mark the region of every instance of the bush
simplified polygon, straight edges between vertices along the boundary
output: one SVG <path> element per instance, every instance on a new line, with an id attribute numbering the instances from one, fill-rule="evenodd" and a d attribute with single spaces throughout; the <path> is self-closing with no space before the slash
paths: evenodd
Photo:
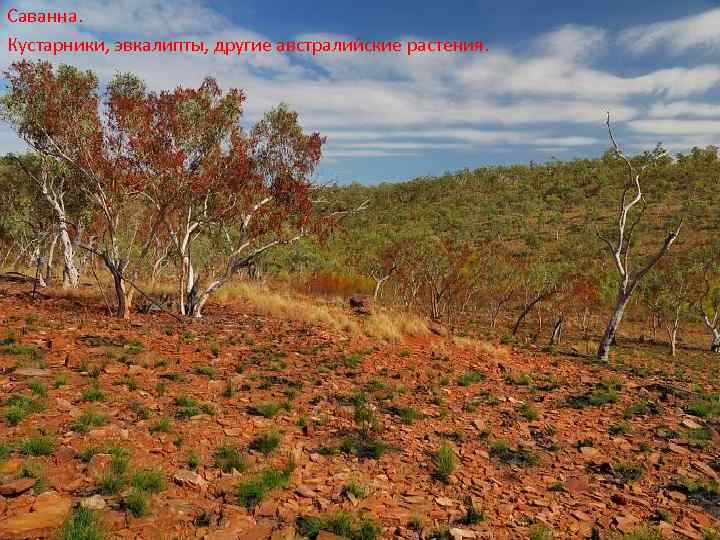
<path id="1" fill-rule="evenodd" d="M 72 425 L 73 430 L 83 434 L 93 427 L 99 427 L 105 424 L 107 420 L 106 414 L 93 409 L 88 409 L 78 417 Z"/>
<path id="2" fill-rule="evenodd" d="M 55 443 L 50 437 L 44 436 L 38 436 L 25 440 L 22 444 L 20 448 L 22 452 L 35 457 L 52 455 L 54 451 Z"/>
<path id="3" fill-rule="evenodd" d="M 145 516 L 148 512 L 148 504 L 146 492 L 133 488 L 127 496 L 123 500 L 123 507 L 131 513 L 135 518 Z"/>
<path id="4" fill-rule="evenodd" d="M 282 469 L 271 467 L 264 470 L 250 479 L 242 482 L 238 484 L 237 493 L 240 504 L 249 510 L 253 508 L 263 500 L 270 491 L 287 486 L 291 475 L 295 465 L 291 463 Z"/>
<path id="5" fill-rule="evenodd" d="M 468 371 L 463 374 L 459 377 L 457 381 L 458 385 L 463 386 L 468 386 L 474 383 L 482 381 L 485 377 L 482 372 L 474 371 Z"/>
<path id="6" fill-rule="evenodd" d="M 301 516 L 295 521 L 300 534 L 313 540 L 317 537 L 320 531 L 327 531 L 339 536 L 353 540 L 375 540 L 380 537 L 382 531 L 377 523 L 369 519 L 365 519 L 355 520 L 348 514 L 344 512 L 334 514 L 322 517 L 318 516 Z"/>
<path id="7" fill-rule="evenodd" d="M 282 407 L 280 404 L 272 402 L 267 402 L 251 406 L 249 412 L 254 415 L 258 416 L 262 416 L 266 418 L 272 418 L 276 416 Z"/>
<path id="8" fill-rule="evenodd" d="M 249 448 L 252 450 L 258 451 L 266 455 L 270 454 L 274 450 L 279 446 L 281 439 L 280 433 L 276 430 L 272 430 L 257 437 L 250 443 Z"/>
<path id="9" fill-rule="evenodd" d="M 513 449 L 506 441 L 500 440 L 494 442 L 490 449 L 490 455 L 499 459 L 507 464 L 515 464 L 523 466 L 535 466 L 538 462 L 538 458 L 530 449 L 519 447 L 517 449 Z"/>
<path id="10" fill-rule="evenodd" d="M 431 459 L 435 469 L 433 476 L 437 479 L 445 483 L 449 482 L 449 478 L 456 468 L 456 458 L 453 451 L 447 443 L 443 443 L 436 451 L 432 453 Z"/>
<path id="11" fill-rule="evenodd" d="M 135 488 L 141 491 L 152 493 L 157 493 L 165 489 L 165 483 L 163 471 L 158 470 L 142 469 L 135 472 L 132 477 L 130 484 Z"/>
<path id="12" fill-rule="evenodd" d="M 242 472 L 246 469 L 246 464 L 244 455 L 237 447 L 225 444 L 218 447 L 213 455 L 215 466 L 224 472 L 229 473 L 235 470 Z"/>
<path id="13" fill-rule="evenodd" d="M 105 540 L 105 534 L 102 528 L 95 512 L 89 509 L 79 506 L 73 512 L 64 524 L 58 536 L 59 540 Z"/>

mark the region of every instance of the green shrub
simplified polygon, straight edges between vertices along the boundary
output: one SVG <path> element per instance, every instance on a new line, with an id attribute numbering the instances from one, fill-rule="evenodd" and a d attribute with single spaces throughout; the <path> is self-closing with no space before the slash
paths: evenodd
<path id="1" fill-rule="evenodd" d="M 270 491 L 287 486 L 291 475 L 295 465 L 291 463 L 282 469 L 270 467 L 257 474 L 251 479 L 243 481 L 238 484 L 237 491 L 238 500 L 240 504 L 248 509 L 252 509 L 264 499 Z"/>
<path id="2" fill-rule="evenodd" d="M 59 540 L 105 540 L 105 533 L 95 512 L 81 506 L 77 506 L 70 516 L 65 522 L 58 536 Z"/>
<path id="3" fill-rule="evenodd" d="M 245 457 L 240 449 L 234 446 L 225 444 L 218 447 L 213 455 L 215 467 L 219 468 L 224 472 L 229 473 L 235 470 L 241 472 L 246 469 Z"/>
<path id="4" fill-rule="evenodd" d="M 146 493 L 138 489 L 133 488 L 127 496 L 123 500 L 123 507 L 132 514 L 136 518 L 147 515 L 148 511 L 148 502 Z"/>
<path id="5" fill-rule="evenodd" d="M 268 402 L 251 406 L 249 412 L 254 415 L 258 416 L 262 416 L 266 418 L 272 418 L 276 416 L 282 407 L 280 404 L 272 402 Z"/>
<path id="6" fill-rule="evenodd" d="M 79 416 L 72 425 L 73 430 L 83 434 L 93 427 L 99 427 L 105 424 L 107 420 L 107 416 L 103 413 L 94 409 L 88 409 Z"/>
<path id="7" fill-rule="evenodd" d="M 454 453 L 450 446 L 444 443 L 431 455 L 432 462 L 434 466 L 434 472 L 433 476 L 440 481 L 447 483 L 451 474 L 453 473 L 456 467 L 456 458 Z"/>
<path id="8" fill-rule="evenodd" d="M 165 481 L 163 472 L 160 470 L 146 469 L 142 469 L 135 472 L 132 477 L 130 483 L 133 487 L 141 491 L 152 493 L 157 493 L 163 491 L 165 488 Z"/>
<path id="9" fill-rule="evenodd" d="M 26 440 L 21 444 L 20 449 L 24 454 L 36 457 L 43 456 L 48 456 L 53 454 L 55 445 L 54 441 L 50 437 L 44 436 L 37 436 Z"/>
<path id="10" fill-rule="evenodd" d="M 461 386 L 468 386 L 474 383 L 484 380 L 485 376 L 482 372 L 476 371 L 469 371 L 462 374 L 457 380 L 457 384 Z"/>
<path id="11" fill-rule="evenodd" d="M 274 450 L 278 447 L 281 441 L 281 434 L 276 430 L 269 431 L 269 432 L 262 434 L 251 441 L 249 448 L 252 450 L 258 451 L 266 455 L 270 454 Z"/>
<path id="12" fill-rule="evenodd" d="M 499 459 L 507 464 L 515 464 L 523 466 L 535 466 L 538 462 L 538 458 L 531 450 L 523 447 L 519 447 L 514 450 L 505 440 L 498 440 L 493 443 L 490 449 L 490 455 Z"/>

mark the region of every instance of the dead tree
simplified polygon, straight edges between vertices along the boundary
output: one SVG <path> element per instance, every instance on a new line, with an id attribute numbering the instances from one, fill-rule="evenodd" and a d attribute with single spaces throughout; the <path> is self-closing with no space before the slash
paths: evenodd
<path id="1" fill-rule="evenodd" d="M 598 238 L 606 245 L 615 265 L 618 275 L 618 287 L 616 301 L 605 331 L 598 348 L 597 359 L 607 361 L 609 353 L 626 308 L 632 295 L 643 278 L 663 257 L 678 237 L 682 226 L 682 218 L 676 229 L 667 235 L 658 251 L 637 270 L 633 272 L 630 267 L 630 256 L 633 237 L 644 214 L 645 202 L 640 181 L 640 174 L 644 167 L 638 172 L 635 167 L 619 147 L 614 137 L 610 123 L 610 114 L 608 113 L 606 122 L 610 141 L 615 155 L 624 161 L 628 175 L 619 201 L 617 217 L 616 238 L 612 239 L 597 231 Z M 630 218 L 630 213 L 639 204 L 634 220 Z"/>

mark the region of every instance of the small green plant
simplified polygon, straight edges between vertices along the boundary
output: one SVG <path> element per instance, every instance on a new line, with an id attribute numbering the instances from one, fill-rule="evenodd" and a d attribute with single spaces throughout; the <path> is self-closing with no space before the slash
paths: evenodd
<path id="1" fill-rule="evenodd" d="M 47 397 L 47 388 L 40 380 L 34 380 L 29 382 L 27 386 L 30 391 L 34 394 L 39 397 Z"/>
<path id="2" fill-rule="evenodd" d="M 545 526 L 540 524 L 537 524 L 530 527 L 528 532 L 528 536 L 529 540 L 552 540 L 553 536 L 552 531 Z"/>
<path id="3" fill-rule="evenodd" d="M 167 433 L 171 431 L 171 423 L 170 419 L 166 418 L 161 418 L 154 423 L 149 429 L 151 433 L 155 433 L 159 432 L 163 433 Z"/>
<path id="4" fill-rule="evenodd" d="M 59 540 L 104 540 L 106 537 L 105 533 L 97 516 L 94 511 L 78 505 L 74 510 L 70 516 L 65 522 L 58 536 Z"/>
<path id="5" fill-rule="evenodd" d="M 66 373 L 60 373 L 55 376 L 54 383 L 55 388 L 59 388 L 68 384 L 69 384 L 70 378 L 68 374 Z"/>
<path id="6" fill-rule="evenodd" d="M 276 416 L 282 408 L 280 404 L 273 402 L 267 402 L 251 406 L 249 410 L 250 413 L 257 416 L 262 416 L 266 418 L 272 418 Z"/>
<path id="7" fill-rule="evenodd" d="M 217 448 L 213 455 L 215 467 L 219 468 L 224 472 L 229 473 L 235 470 L 242 472 L 246 469 L 245 457 L 240 449 L 234 446 L 226 444 L 223 444 Z"/>
<path id="8" fill-rule="evenodd" d="M 524 403 L 519 406 L 517 410 L 523 417 L 529 421 L 533 421 L 538 419 L 539 415 L 537 411 L 532 404 L 528 403 Z"/>
<path id="9" fill-rule="evenodd" d="M 105 400 L 105 396 L 98 384 L 90 384 L 90 387 L 84 390 L 81 397 L 82 401 L 93 402 L 99 402 Z"/>
<path id="10" fill-rule="evenodd" d="M 294 464 L 290 463 L 283 468 L 270 467 L 253 476 L 253 477 L 238 484 L 237 491 L 238 500 L 240 504 L 248 509 L 252 509 L 264 499 L 270 491 L 287 486 L 294 468 Z"/>
<path id="11" fill-rule="evenodd" d="M 128 495 L 124 497 L 122 504 L 125 509 L 137 518 L 147 515 L 148 511 L 148 502 L 146 493 L 139 489 L 133 488 Z"/>
<path id="12" fill-rule="evenodd" d="M 276 430 L 272 430 L 262 434 L 252 440 L 249 446 L 251 450 L 259 451 L 265 455 L 269 454 L 279 446 L 281 439 L 280 433 Z"/>
<path id="13" fill-rule="evenodd" d="M 165 489 L 165 481 L 163 472 L 161 470 L 149 469 L 142 469 L 135 472 L 132 476 L 130 483 L 132 487 L 141 491 L 151 493 L 158 493 Z"/>
<path id="14" fill-rule="evenodd" d="M 468 497 L 465 502 L 466 511 L 464 516 L 461 520 L 463 524 L 468 525 L 475 525 L 485 520 L 485 516 L 483 512 L 478 509 L 473 503 L 472 499 Z"/>
<path id="15" fill-rule="evenodd" d="M 151 412 L 149 408 L 145 405 L 138 401 L 130 401 L 129 406 L 130 410 L 136 415 L 138 419 L 145 420 L 150 418 Z"/>
<path id="16" fill-rule="evenodd" d="M 519 447 L 514 449 L 505 440 L 496 440 L 491 446 L 490 451 L 490 455 L 499 459 L 506 464 L 515 464 L 530 467 L 535 465 L 539 462 L 537 457 L 529 448 Z"/>
<path id="17" fill-rule="evenodd" d="M 12 426 L 16 425 L 31 414 L 43 411 L 46 407 L 42 402 L 34 400 L 27 395 L 13 393 L 4 402 L 5 407 L 2 410 L 2 415 L 8 424 Z"/>
<path id="18" fill-rule="evenodd" d="M 344 365 L 348 368 L 356 368 L 360 364 L 362 360 L 362 356 L 358 353 L 354 353 L 344 357 L 343 361 Z"/>
<path id="19" fill-rule="evenodd" d="M 126 485 L 126 475 L 129 464 L 129 456 L 126 450 L 120 447 L 110 447 L 105 450 L 111 454 L 111 460 L 108 468 L 98 482 L 98 487 L 101 492 L 105 494 L 117 494 Z"/>
<path id="20" fill-rule="evenodd" d="M 469 371 L 462 374 L 457 380 L 457 384 L 461 386 L 468 386 L 475 383 L 482 381 L 485 377 L 484 373 L 477 371 Z"/>
<path id="21" fill-rule="evenodd" d="M 187 465 L 189 469 L 194 470 L 201 464 L 200 458 L 196 452 L 192 451 L 188 453 L 187 460 Z"/>
<path id="22" fill-rule="evenodd" d="M 413 407 L 400 407 L 396 409 L 397 416 L 399 416 L 403 424 L 408 425 L 412 425 L 420 416 L 420 412 Z"/>
<path id="23" fill-rule="evenodd" d="M 644 470 L 641 465 L 627 461 L 621 461 L 614 464 L 613 470 L 616 477 L 620 480 L 625 483 L 636 481 L 642 477 Z"/>
<path id="24" fill-rule="evenodd" d="M 214 367 L 207 365 L 202 365 L 200 366 L 195 367 L 195 373 L 201 375 L 212 377 L 214 376 L 216 372 Z"/>
<path id="25" fill-rule="evenodd" d="M 79 416 L 72 425 L 73 430 L 83 434 L 88 432 L 90 428 L 103 426 L 107 420 L 107 416 L 103 413 L 94 409 L 88 409 Z"/>
<path id="26" fill-rule="evenodd" d="M 431 457 L 434 468 L 434 472 L 433 476 L 437 479 L 445 483 L 449 483 L 449 478 L 456 468 L 457 462 L 455 455 L 451 447 L 447 443 L 443 443 L 437 450 L 432 453 Z"/>
<path id="27" fill-rule="evenodd" d="M 628 428 L 627 424 L 626 424 L 620 423 L 622 424 L 616 424 L 609 426 L 608 431 L 609 434 L 614 436 L 617 435 L 623 435 L 628 433 Z"/>
<path id="28" fill-rule="evenodd" d="M 325 516 L 302 516 L 297 519 L 296 523 L 298 530 L 303 536 L 314 540 L 321 531 L 327 531 L 343 538 L 354 540 L 377 540 L 380 536 L 381 530 L 378 524 L 368 518 L 354 519 L 348 514 L 344 512 L 338 512 L 338 513 Z"/>
<path id="29" fill-rule="evenodd" d="M 22 442 L 20 446 L 21 451 L 25 454 L 35 457 L 52 455 L 55 447 L 55 443 L 53 439 L 47 436 L 40 435 L 28 439 Z"/>
<path id="30" fill-rule="evenodd" d="M 343 494 L 349 494 L 356 498 L 361 499 L 367 496 L 367 488 L 355 480 L 351 480 L 350 482 L 343 487 Z"/>

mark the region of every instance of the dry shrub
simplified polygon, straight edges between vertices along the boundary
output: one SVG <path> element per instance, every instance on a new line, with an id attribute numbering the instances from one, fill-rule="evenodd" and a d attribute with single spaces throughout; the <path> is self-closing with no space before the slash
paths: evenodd
<path id="1" fill-rule="evenodd" d="M 409 313 L 399 313 L 387 311 L 376 311 L 367 318 L 364 326 L 365 332 L 368 336 L 395 342 L 401 341 L 404 336 L 426 336 L 431 334 L 425 319 L 415 314 Z"/>
<path id="2" fill-rule="evenodd" d="M 238 283 L 220 290 L 216 297 L 218 301 L 225 302 L 238 299 L 242 299 L 250 303 L 259 314 L 274 317 L 317 324 L 325 324 L 335 329 L 353 333 L 359 333 L 358 324 L 341 310 L 300 298 L 267 290 L 258 285 L 247 283 Z"/>

